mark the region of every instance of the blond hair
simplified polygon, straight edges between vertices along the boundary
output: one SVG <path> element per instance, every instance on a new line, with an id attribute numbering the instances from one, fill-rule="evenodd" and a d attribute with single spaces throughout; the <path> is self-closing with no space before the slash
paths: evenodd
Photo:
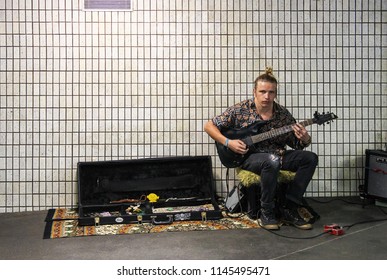
<path id="1" fill-rule="evenodd" d="M 273 83 L 278 84 L 278 82 L 273 73 L 273 71 L 272 67 L 266 67 L 265 70 L 265 72 L 257 77 L 254 82 L 255 88 L 257 85 L 258 81 L 265 81 Z"/>

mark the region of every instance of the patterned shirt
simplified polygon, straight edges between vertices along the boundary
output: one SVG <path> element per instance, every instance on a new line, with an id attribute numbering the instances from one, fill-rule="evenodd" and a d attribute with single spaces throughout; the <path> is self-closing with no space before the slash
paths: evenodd
<path id="1" fill-rule="evenodd" d="M 258 121 L 263 121 L 257 112 L 255 103 L 253 98 L 241 102 L 230 107 L 220 115 L 213 118 L 212 121 L 214 124 L 221 132 L 230 128 L 237 129 L 246 127 Z M 254 146 L 256 152 L 267 152 L 282 156 L 286 150 L 286 146 L 289 146 L 294 149 L 302 149 L 308 145 L 303 144 L 300 140 L 296 138 L 293 132 L 289 132 L 258 143 L 257 142 Z M 263 125 L 260 129 L 260 133 L 266 132 L 272 129 L 279 128 L 296 123 L 296 121 L 289 111 L 284 107 L 275 102 L 274 103 L 274 112 L 272 118 Z"/>

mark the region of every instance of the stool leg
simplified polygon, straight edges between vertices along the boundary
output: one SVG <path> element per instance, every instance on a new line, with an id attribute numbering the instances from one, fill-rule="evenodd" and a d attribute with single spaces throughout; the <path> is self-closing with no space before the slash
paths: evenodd
<path id="1" fill-rule="evenodd" d="M 280 183 L 277 185 L 276 200 L 276 213 L 277 217 L 279 217 L 281 216 L 281 212 L 283 208 L 286 208 L 286 198 L 287 184 L 285 183 Z"/>
<path id="2" fill-rule="evenodd" d="M 257 219 L 258 208 L 259 210 L 260 206 L 257 204 L 259 204 L 258 193 L 259 185 L 255 184 L 245 188 L 246 189 L 247 203 L 247 215 L 252 219 Z"/>
<path id="3" fill-rule="evenodd" d="M 286 203 L 286 193 L 288 185 L 284 183 L 277 185 L 277 192 L 276 196 L 277 200 L 277 206 L 279 206 L 284 207 Z"/>

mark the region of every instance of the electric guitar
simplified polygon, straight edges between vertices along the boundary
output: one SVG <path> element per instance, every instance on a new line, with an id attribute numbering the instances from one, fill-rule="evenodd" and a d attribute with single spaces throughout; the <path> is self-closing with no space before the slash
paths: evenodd
<path id="1" fill-rule="evenodd" d="M 288 125 L 283 127 L 271 130 L 263 133 L 259 133 L 262 126 L 269 121 L 258 121 L 246 127 L 238 129 L 227 129 L 220 131 L 224 136 L 232 140 L 239 139 L 245 143 L 249 149 L 248 153 L 243 155 L 236 153 L 232 151 L 221 143 L 215 142 L 219 158 L 221 162 L 225 167 L 230 168 L 234 168 L 240 166 L 248 155 L 255 150 L 253 146 L 255 144 L 287 133 L 293 131 L 292 125 Z M 316 111 L 313 118 L 300 122 L 300 124 L 304 127 L 315 123 L 319 125 L 326 123 L 338 118 L 335 114 L 331 113 L 326 113 L 321 114 Z"/>

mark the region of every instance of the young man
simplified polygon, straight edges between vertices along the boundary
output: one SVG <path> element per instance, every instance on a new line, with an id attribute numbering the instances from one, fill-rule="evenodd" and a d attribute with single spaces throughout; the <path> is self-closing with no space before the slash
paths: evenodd
<path id="1" fill-rule="evenodd" d="M 258 221 L 261 226 L 267 229 L 274 230 L 279 229 L 279 222 L 274 212 L 277 180 L 280 169 L 292 171 L 296 173 L 294 180 L 287 189 L 285 195 L 286 199 L 281 211 L 281 221 L 301 229 L 309 229 L 313 227 L 301 218 L 297 209 L 302 203 L 302 198 L 313 175 L 319 159 L 315 153 L 302 150 L 311 144 L 311 137 L 303 126 L 297 123 L 289 111 L 275 101 L 277 96 L 277 79 L 273 76 L 271 68 L 267 68 L 263 74 L 256 78 L 253 93 L 253 98 L 243 101 L 231 107 L 205 124 L 204 129 L 212 139 L 224 145 L 233 152 L 246 156 L 240 167 L 255 173 L 261 176 L 261 208 L 258 214 Z M 250 152 L 245 143 L 238 139 L 228 139 L 220 132 L 225 129 L 233 128 L 237 129 L 249 126 L 258 121 L 266 121 L 260 129 L 260 133 L 292 124 L 293 131 L 259 143 L 255 145 L 254 152 Z M 286 150 L 286 145 L 294 149 Z"/>

